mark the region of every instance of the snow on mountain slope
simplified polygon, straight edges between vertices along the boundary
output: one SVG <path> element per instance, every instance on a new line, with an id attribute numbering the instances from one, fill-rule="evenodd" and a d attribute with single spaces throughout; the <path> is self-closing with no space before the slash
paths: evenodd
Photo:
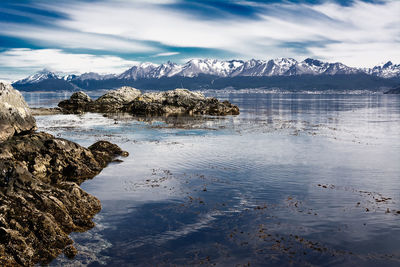
<path id="1" fill-rule="evenodd" d="M 158 66 L 158 65 L 152 63 L 146 62 L 147 63 L 143 63 L 134 66 L 116 77 L 119 79 L 130 79 L 135 80 L 143 78 L 156 78 L 154 77 L 153 77 L 155 70 Z"/>
<path id="2" fill-rule="evenodd" d="M 238 61 L 223 61 L 208 59 L 193 59 L 188 62 L 183 66 L 181 71 L 176 74 L 185 77 L 192 77 L 200 75 L 198 74 L 203 74 L 212 75 L 220 77 L 225 77 L 229 76 L 235 68 L 241 65 Z"/>
<path id="3" fill-rule="evenodd" d="M 241 60 L 236 60 L 224 61 L 212 59 L 193 59 L 182 65 L 177 64 L 169 61 L 163 64 L 143 63 L 134 66 L 119 75 L 110 74 L 106 75 L 91 72 L 80 75 L 67 75 L 61 78 L 54 73 L 47 70 L 43 70 L 22 80 L 16 82 L 15 84 L 32 84 L 49 79 L 62 79 L 66 81 L 71 81 L 78 80 L 82 81 L 87 80 L 105 80 L 113 78 L 131 80 L 157 78 L 178 76 L 189 77 L 196 77 L 203 74 L 221 77 L 252 76 L 258 77 L 269 76 L 315 75 L 322 75 L 353 74 L 364 73 L 378 77 L 387 78 L 400 77 L 400 64 L 394 64 L 390 61 L 372 68 L 366 68 L 362 69 L 349 67 L 339 62 L 333 63 L 323 62 L 319 60 L 308 58 L 303 61 L 299 62 L 291 58 L 281 58 L 270 60 L 259 60 L 253 59 L 245 61 Z"/>
<path id="4" fill-rule="evenodd" d="M 66 81 L 71 81 L 77 78 L 78 77 L 80 77 L 74 74 L 69 74 L 62 77 L 62 79 Z"/>
<path id="5" fill-rule="evenodd" d="M 45 80 L 52 79 L 59 79 L 59 77 L 54 73 L 46 69 L 44 69 L 24 79 L 17 81 L 16 84 L 31 84 L 38 83 Z"/>
<path id="6" fill-rule="evenodd" d="M 365 72 L 371 75 L 373 75 L 385 78 L 399 77 L 400 75 L 400 64 L 394 64 L 390 61 L 386 62 L 388 63 L 383 63 L 374 67 L 370 69 L 366 69 Z"/>
<path id="7" fill-rule="evenodd" d="M 107 74 L 103 75 L 98 73 L 92 72 L 87 72 L 89 73 L 84 73 L 78 76 L 76 76 L 72 79 L 77 79 L 82 81 L 87 80 L 103 80 L 110 79 L 115 77 L 115 74 Z"/>

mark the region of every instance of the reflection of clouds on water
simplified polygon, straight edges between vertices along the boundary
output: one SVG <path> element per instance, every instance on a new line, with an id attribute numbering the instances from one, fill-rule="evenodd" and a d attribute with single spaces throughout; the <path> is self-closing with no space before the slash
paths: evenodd
<path id="1" fill-rule="evenodd" d="M 99 219 L 99 226 L 86 233 L 74 234 L 78 250 L 89 254 L 72 262 L 80 265 L 95 259 L 102 262 L 130 264 L 131 258 L 124 258 L 124 254 L 133 254 L 139 265 L 146 262 L 148 256 L 153 257 L 150 262 L 157 264 L 157 253 L 168 258 L 187 260 L 192 256 L 191 251 L 205 251 L 215 243 L 224 248 L 215 252 L 216 263 L 229 262 L 233 264 L 242 257 L 261 263 L 273 256 L 275 265 L 290 261 L 283 247 L 268 248 L 279 240 L 296 253 L 295 259 L 302 259 L 304 246 L 294 236 L 301 236 L 302 240 L 320 244 L 305 263 L 317 265 L 322 262 L 360 263 L 359 258 L 375 251 L 374 242 L 391 253 L 398 248 L 398 220 L 395 214 L 385 214 L 386 206 L 395 210 L 397 203 L 371 206 L 371 199 L 343 190 L 323 191 L 317 184 L 334 184 L 338 187 L 346 187 L 379 192 L 398 201 L 399 148 L 400 116 L 398 102 L 378 95 L 323 95 L 257 94 L 243 95 L 231 93 L 222 96 L 239 105 L 243 112 L 238 116 L 188 120 L 181 117 L 164 119 L 133 118 L 123 115 L 105 117 L 99 114 L 44 116 L 37 117 L 39 128 L 88 145 L 99 139 L 106 139 L 116 143 L 131 154 L 122 163 L 109 165 L 99 176 L 82 184 L 83 189 L 99 198 L 103 206 Z M 329 253 L 339 250 L 353 251 L 356 246 L 360 253 L 355 256 L 343 256 L 333 259 Z M 260 239 L 260 230 L 272 235 L 268 240 Z M 90 239 L 94 239 L 102 250 L 93 249 Z M 327 253 L 319 255 L 318 248 L 329 248 Z M 207 239 L 204 243 L 194 242 L 196 237 Z M 237 228 L 233 239 L 228 235 Z M 228 261 L 227 254 L 235 254 Z M 262 254 L 256 251 L 267 248 Z"/>
<path id="2" fill-rule="evenodd" d="M 244 99 L 242 95 L 237 93 L 233 95 L 225 93 L 225 96 L 233 98 L 237 95 L 239 104 L 243 111 L 239 116 L 219 117 L 192 117 L 178 116 L 153 118 L 135 117 L 125 114 L 113 114 L 105 116 L 97 114 L 41 116 L 37 117 L 39 129 L 52 133 L 58 136 L 75 139 L 81 142 L 80 135 L 84 135 L 93 140 L 103 139 L 121 143 L 132 142 L 141 142 L 149 139 L 149 135 L 159 141 L 174 135 L 185 136 L 212 134 L 229 134 L 236 133 L 244 136 L 249 133 L 270 134 L 286 134 L 294 136 L 322 136 L 334 141 L 364 144 L 381 144 L 380 138 L 391 138 L 395 141 L 398 137 L 397 135 L 388 136 L 388 133 L 395 133 L 400 131 L 400 115 L 393 111 L 396 107 L 394 102 L 380 95 L 362 95 L 358 96 L 338 95 L 317 95 L 313 96 L 298 94 L 293 95 L 277 94 L 266 95 L 260 94 L 253 94 Z M 249 101 L 253 102 L 253 106 L 249 107 Z M 210 131 L 215 129 L 217 133 Z"/>
<path id="3" fill-rule="evenodd" d="M 95 215 L 94 222 L 96 223 L 96 227 L 86 232 L 80 233 L 75 233 L 71 234 L 71 237 L 74 241 L 74 245 L 78 251 L 78 253 L 74 259 L 68 259 L 63 255 L 58 258 L 53 263 L 52 261 L 51 266 L 65 266 L 69 267 L 82 266 L 86 266 L 92 263 L 98 263 L 96 264 L 106 265 L 109 256 L 105 256 L 100 253 L 113 245 L 103 236 L 101 232 L 110 227 L 107 223 L 101 223 L 105 219 L 100 215 Z"/>
<path id="4" fill-rule="evenodd" d="M 159 246 L 171 240 L 174 240 L 179 238 L 184 237 L 190 234 L 198 231 L 205 228 L 210 227 L 210 223 L 215 220 L 216 220 L 216 216 L 223 214 L 218 211 L 214 211 L 209 213 L 199 215 L 199 216 L 196 222 L 183 225 L 183 226 L 175 230 L 171 230 L 163 232 L 158 234 L 141 237 L 138 239 L 132 240 L 126 243 L 118 243 L 118 247 L 119 246 L 126 249 L 134 249 L 146 245 Z"/>

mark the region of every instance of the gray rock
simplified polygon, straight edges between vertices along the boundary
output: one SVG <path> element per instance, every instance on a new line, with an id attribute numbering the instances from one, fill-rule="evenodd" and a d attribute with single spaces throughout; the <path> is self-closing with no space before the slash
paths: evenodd
<path id="1" fill-rule="evenodd" d="M 75 104 L 74 99 L 65 100 L 59 103 L 59 106 L 64 109 L 64 112 L 73 113 L 85 111 L 108 113 L 126 112 L 134 115 L 147 116 L 167 116 L 173 114 L 200 115 L 217 115 L 221 116 L 228 115 L 239 115 L 239 108 L 227 101 L 220 102 L 215 98 L 206 98 L 203 94 L 196 92 L 192 92 L 186 89 L 179 89 L 163 92 L 141 94 L 139 90 L 129 87 L 123 87 L 117 90 L 112 91 L 102 96 L 95 101 L 82 102 L 83 106 Z"/>
<path id="2" fill-rule="evenodd" d="M 146 115 L 155 116 L 176 114 L 199 115 L 235 115 L 239 114 L 239 108 L 227 101 L 221 102 L 214 98 L 206 98 L 202 93 L 192 92 L 186 89 L 175 89 L 175 90 L 157 93 L 148 93 L 138 97 L 128 105 L 127 111 L 136 115 Z"/>
<path id="3" fill-rule="evenodd" d="M 142 93 L 139 90 L 128 86 L 124 86 L 117 90 L 113 90 L 107 93 L 100 97 L 95 101 L 93 109 L 94 111 L 109 112 L 116 112 L 120 110 L 127 104 L 132 101 Z"/>
<path id="4" fill-rule="evenodd" d="M 0 142 L 2 142 L 17 134 L 19 134 L 36 130 L 36 122 L 28 106 L 24 100 L 21 94 L 10 85 L 0 82 Z"/>

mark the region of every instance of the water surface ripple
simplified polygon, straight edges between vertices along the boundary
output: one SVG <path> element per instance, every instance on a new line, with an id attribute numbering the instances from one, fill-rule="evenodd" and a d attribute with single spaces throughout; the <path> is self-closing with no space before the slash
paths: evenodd
<path id="1" fill-rule="evenodd" d="M 274 94 L 224 91 L 206 93 L 230 100 L 241 108 L 241 114 L 235 117 L 175 118 L 152 120 L 121 115 L 105 116 L 98 114 L 44 116 L 37 117 L 39 129 L 77 142 L 86 146 L 102 138 L 116 143 L 131 154 L 122 163 L 112 164 L 96 177 L 82 185 L 83 189 L 99 198 L 104 209 L 94 218 L 97 226 L 88 232 L 71 234 L 80 253 L 71 261 L 60 255 L 51 266 L 118 266 L 181 266 L 196 265 L 239 266 L 249 264 L 253 266 L 314 266 L 400 266 L 400 97 L 387 95 L 305 94 Z M 65 96 L 59 94 L 25 95 L 30 105 L 52 105 Z"/>

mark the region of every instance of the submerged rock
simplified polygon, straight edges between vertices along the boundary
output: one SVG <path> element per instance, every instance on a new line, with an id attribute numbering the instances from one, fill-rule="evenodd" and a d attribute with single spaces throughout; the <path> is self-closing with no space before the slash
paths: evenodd
<path id="1" fill-rule="evenodd" d="M 34 131 L 36 128 L 36 122 L 28 106 L 25 102 L 21 94 L 10 85 L 0 82 L 0 142 L 4 141 L 16 134 Z"/>
<path id="2" fill-rule="evenodd" d="M 122 151 L 119 147 L 106 141 L 99 141 L 87 149 L 73 142 L 44 133 L 32 133 L 27 135 L 15 136 L 0 144 L 0 264 L 7 266 L 32 266 L 37 263 L 47 263 L 64 251 L 70 257 L 77 253 L 72 245 L 73 241 L 67 236 L 70 232 L 87 230 L 94 226 L 92 219 L 95 214 L 100 211 L 101 205 L 98 199 L 82 190 L 78 185 L 87 179 L 95 176 L 110 162 L 118 155 L 123 155 L 127 156 L 127 152 Z"/>
<path id="3" fill-rule="evenodd" d="M 239 108 L 228 101 L 219 102 L 216 98 L 206 97 L 200 93 L 192 92 L 186 89 L 179 89 L 163 92 L 141 94 L 139 90 L 129 87 L 124 87 L 110 92 L 93 101 L 81 101 L 77 102 L 74 95 L 69 100 L 65 100 L 59 103 L 59 107 L 63 109 L 65 113 L 74 113 L 84 111 L 88 111 L 105 113 L 114 112 L 127 112 L 134 115 L 159 116 L 175 114 L 198 115 L 235 115 L 239 114 Z M 81 98 L 85 97 L 81 94 Z"/>

